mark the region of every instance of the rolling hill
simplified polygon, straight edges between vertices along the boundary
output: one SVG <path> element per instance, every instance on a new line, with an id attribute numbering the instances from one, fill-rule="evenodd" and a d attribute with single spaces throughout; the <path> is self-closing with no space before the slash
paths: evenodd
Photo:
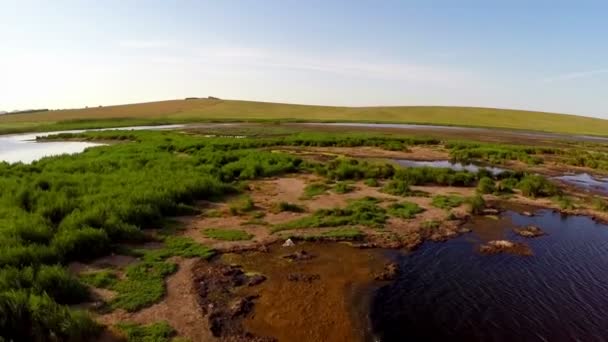
<path id="1" fill-rule="evenodd" d="M 608 120 L 572 115 L 516 110 L 464 107 L 412 106 L 368 107 L 343 107 L 303 105 L 246 101 L 211 99 L 189 99 L 164 101 L 80 109 L 43 111 L 34 113 L 1 115 L 0 120 L 0 133 L 4 133 L 31 130 L 35 131 L 77 128 L 107 127 L 114 125 L 173 123 L 240 120 L 247 121 L 324 121 L 406 123 L 447 125 L 527 130 L 561 133 L 608 136 Z"/>

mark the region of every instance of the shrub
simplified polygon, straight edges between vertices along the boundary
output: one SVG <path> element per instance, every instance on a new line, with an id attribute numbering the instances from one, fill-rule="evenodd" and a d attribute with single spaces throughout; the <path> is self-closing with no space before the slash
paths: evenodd
<path id="1" fill-rule="evenodd" d="M 571 210 L 576 208 L 576 206 L 571 197 L 559 195 L 552 199 L 556 202 L 560 208 L 560 209 L 565 210 Z"/>
<path id="2" fill-rule="evenodd" d="M 82 259 L 90 259 L 108 253 L 110 248 L 110 240 L 105 231 L 88 227 L 78 230 L 62 230 L 53 238 L 52 245 L 65 260 Z"/>
<path id="3" fill-rule="evenodd" d="M 491 194 L 496 192 L 496 189 L 495 182 L 492 178 L 484 177 L 479 180 L 477 187 L 477 192 L 481 194 Z"/>
<path id="4" fill-rule="evenodd" d="M 71 310 L 66 306 L 59 305 L 46 294 L 34 294 L 24 290 L 0 291 L 0 337 L 7 341 L 67 341 L 82 342 L 89 341 L 100 332 L 100 327 L 87 315 L 79 311 Z"/>
<path id="5" fill-rule="evenodd" d="M 608 211 L 608 202 L 605 202 L 607 201 L 603 199 L 598 197 L 594 197 L 592 201 L 593 206 L 596 210 L 601 211 Z"/>
<path id="6" fill-rule="evenodd" d="M 557 186 L 553 183 L 548 180 L 544 177 L 539 175 L 527 175 L 517 184 L 517 188 L 521 190 L 522 194 L 529 197 L 549 197 L 558 195 L 561 193 Z"/>
<path id="7" fill-rule="evenodd" d="M 472 197 L 468 198 L 466 202 L 469 206 L 469 210 L 471 214 L 481 214 L 485 208 L 485 201 L 482 196 L 478 194 Z"/>

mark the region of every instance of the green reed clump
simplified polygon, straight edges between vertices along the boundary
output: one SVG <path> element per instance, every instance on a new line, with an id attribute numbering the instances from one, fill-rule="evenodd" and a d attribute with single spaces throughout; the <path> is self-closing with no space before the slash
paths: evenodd
<path id="1" fill-rule="evenodd" d="M 312 215 L 283 224 L 277 225 L 272 228 L 273 232 L 285 230 L 305 228 L 348 226 L 354 226 L 358 225 L 381 228 L 387 220 L 386 210 L 379 206 L 377 199 L 370 197 L 366 197 L 361 199 L 353 200 L 344 208 L 322 209 L 315 211 Z"/>

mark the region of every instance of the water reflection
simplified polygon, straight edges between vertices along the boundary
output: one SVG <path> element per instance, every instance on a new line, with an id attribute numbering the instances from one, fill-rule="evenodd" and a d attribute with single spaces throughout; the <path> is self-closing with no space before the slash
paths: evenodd
<path id="1" fill-rule="evenodd" d="M 403 166 L 412 167 L 423 167 L 444 168 L 448 168 L 453 170 L 460 171 L 466 170 L 467 171 L 476 173 L 481 169 L 485 169 L 495 175 L 499 174 L 507 170 L 506 169 L 490 166 L 482 166 L 471 164 L 464 164 L 457 162 L 452 162 L 447 160 L 433 161 L 422 161 L 402 159 L 397 159 L 394 161 Z"/>
<path id="2" fill-rule="evenodd" d="M 47 156 L 54 156 L 64 154 L 70 154 L 79 153 L 90 147 L 100 146 L 104 144 L 99 143 L 66 141 L 62 142 L 57 141 L 49 142 L 40 142 L 36 141 L 36 137 L 44 137 L 55 134 L 66 133 L 81 133 L 87 131 L 126 130 L 148 130 L 173 129 L 183 127 L 183 125 L 164 125 L 160 126 L 141 126 L 101 129 L 83 130 L 31 133 L 0 136 L 0 161 L 4 161 L 10 163 L 14 163 L 18 162 L 29 163 Z"/>

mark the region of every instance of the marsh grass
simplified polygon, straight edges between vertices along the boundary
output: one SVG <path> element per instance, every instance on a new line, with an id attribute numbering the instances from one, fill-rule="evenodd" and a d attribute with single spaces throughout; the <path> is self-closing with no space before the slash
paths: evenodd
<path id="1" fill-rule="evenodd" d="M 418 214 L 424 211 L 424 209 L 415 203 L 404 201 L 392 204 L 387 207 L 387 211 L 389 215 L 396 217 L 405 219 L 409 219 L 413 218 Z"/>
<path id="2" fill-rule="evenodd" d="M 370 197 L 366 197 L 361 199 L 353 200 L 344 208 L 322 209 L 315 211 L 312 215 L 283 224 L 275 225 L 272 229 L 273 232 L 294 229 L 322 227 L 354 226 L 359 225 L 377 228 L 382 228 L 387 219 L 386 210 L 379 206 L 377 199 Z"/>
<path id="3" fill-rule="evenodd" d="M 166 322 L 163 321 L 147 325 L 142 325 L 126 322 L 117 324 L 116 326 L 125 336 L 127 342 L 175 342 L 173 338 L 176 334 L 176 331 Z"/>
<path id="4" fill-rule="evenodd" d="M 444 209 L 448 210 L 459 206 L 465 203 L 465 198 L 457 195 L 438 195 L 433 197 L 431 201 L 431 205 L 437 208 Z"/>
<path id="5" fill-rule="evenodd" d="M 302 196 L 302 199 L 311 199 L 315 197 L 326 193 L 331 187 L 324 183 L 322 183 L 316 182 L 318 183 L 313 183 L 309 184 L 304 188 L 304 192 Z"/>

